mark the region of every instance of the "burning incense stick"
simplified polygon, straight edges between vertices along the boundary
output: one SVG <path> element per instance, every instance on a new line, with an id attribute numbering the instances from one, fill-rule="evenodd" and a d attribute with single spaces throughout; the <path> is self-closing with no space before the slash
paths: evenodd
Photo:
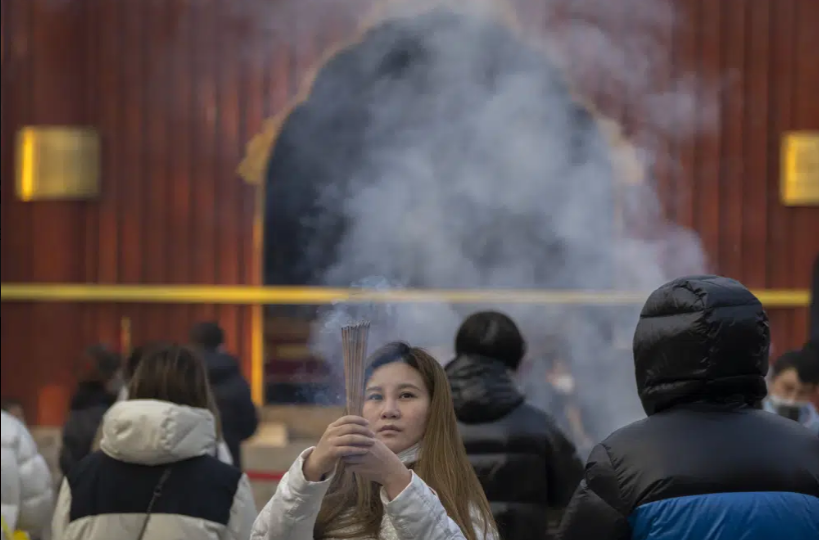
<path id="1" fill-rule="evenodd" d="M 344 363 L 347 413 L 353 415 L 361 415 L 363 410 L 364 363 L 367 353 L 367 339 L 370 325 L 367 321 L 342 327 L 342 348 Z"/>

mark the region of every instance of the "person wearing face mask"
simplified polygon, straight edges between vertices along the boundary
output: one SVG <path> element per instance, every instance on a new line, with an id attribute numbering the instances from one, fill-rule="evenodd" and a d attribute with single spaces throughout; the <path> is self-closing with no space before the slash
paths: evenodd
<path id="1" fill-rule="evenodd" d="M 329 425 L 317 445 L 304 451 L 281 480 L 274 495 L 260 513 L 254 525 L 251 540 L 363 539 L 398 540 L 498 540 L 488 503 L 468 460 L 457 429 L 451 395 L 444 370 L 434 358 L 421 349 L 402 343 L 390 343 L 375 351 L 365 362 L 364 400 L 362 416 L 346 415 Z"/>
<path id="2" fill-rule="evenodd" d="M 738 281 L 715 275 L 697 275 L 675 279 L 652 292 L 643 306 L 633 337 L 634 373 L 638 394 L 647 417 L 622 427 L 594 447 L 587 462 L 584 477 L 565 514 L 560 531 L 560 540 L 767 540 L 771 539 L 806 540 L 819 537 L 819 438 L 792 421 L 762 410 L 769 364 L 770 328 L 768 317 L 759 299 Z"/>
<path id="3" fill-rule="evenodd" d="M 583 468 L 575 447 L 550 415 L 529 403 L 518 389 L 512 375 L 520 366 L 527 346 L 515 322 L 505 314 L 493 311 L 472 313 L 462 324 L 455 338 L 456 358 L 445 367 L 452 391 L 458 426 L 471 462 L 489 499 L 499 532 L 504 540 L 543 540 L 553 537 L 553 531 L 582 476 Z M 562 377 L 554 382 L 565 390 L 573 390 L 573 380 Z"/>
<path id="4" fill-rule="evenodd" d="M 811 401 L 816 396 L 819 385 L 819 362 L 811 348 L 806 347 L 801 350 L 788 352 L 779 357 L 772 365 L 768 388 L 768 396 L 764 402 L 764 409 L 798 422 L 819 436 L 819 414 Z"/>

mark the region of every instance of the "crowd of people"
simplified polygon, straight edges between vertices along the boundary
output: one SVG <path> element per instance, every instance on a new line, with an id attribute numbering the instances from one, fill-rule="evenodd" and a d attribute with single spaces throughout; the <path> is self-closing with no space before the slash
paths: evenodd
<path id="1" fill-rule="evenodd" d="M 46 464 L 10 402 L 2 414 L 2 510 L 4 534 L 49 534 L 53 540 L 170 540 L 193 539 L 250 540 L 370 539 L 391 540 L 590 540 L 720 540 L 785 538 L 803 540 L 819 538 L 819 416 L 811 402 L 819 390 L 819 350 L 814 342 L 769 363 L 770 340 L 768 318 L 759 300 L 737 281 L 717 276 L 694 276 L 669 282 L 650 295 L 642 310 L 633 341 L 635 377 L 646 418 L 618 430 L 593 446 L 584 468 L 571 437 L 548 412 L 529 404 L 514 376 L 526 354 L 526 341 L 513 320 L 501 312 L 485 311 L 468 316 L 455 337 L 455 358 L 445 366 L 424 350 L 399 341 L 382 345 L 366 361 L 363 410 L 331 422 L 316 445 L 303 451 L 284 475 L 271 499 L 257 512 L 248 478 L 241 470 L 240 444 L 255 432 L 259 420 L 235 358 L 223 352 L 223 332 L 213 323 L 198 324 L 191 332 L 193 346 L 154 344 L 137 349 L 124 362 L 102 346 L 88 350 L 85 374 L 72 400 L 59 462 L 63 477 L 56 494 Z"/>

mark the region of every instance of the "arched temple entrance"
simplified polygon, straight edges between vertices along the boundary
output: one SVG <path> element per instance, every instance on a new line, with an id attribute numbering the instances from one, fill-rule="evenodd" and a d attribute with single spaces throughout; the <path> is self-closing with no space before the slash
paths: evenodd
<path id="1" fill-rule="evenodd" d="M 369 28 L 355 41 L 333 55 L 320 67 L 306 95 L 269 127 L 264 172 L 264 283 L 268 285 L 325 285 L 345 287 L 367 276 L 379 276 L 403 286 L 430 288 L 614 288 L 615 273 L 610 248 L 617 233 L 615 175 L 608 124 L 574 96 L 563 74 L 546 55 L 499 22 L 438 9 L 411 16 L 387 19 Z M 266 315 L 267 381 L 265 392 L 268 402 L 310 402 L 329 393 L 326 366 L 303 347 L 315 309 L 271 306 Z"/>

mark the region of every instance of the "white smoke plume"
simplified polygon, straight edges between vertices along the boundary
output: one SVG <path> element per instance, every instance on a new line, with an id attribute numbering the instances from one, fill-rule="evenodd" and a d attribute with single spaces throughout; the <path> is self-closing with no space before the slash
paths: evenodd
<path id="1" fill-rule="evenodd" d="M 298 246 L 286 257 L 289 273 L 278 282 L 305 280 L 313 284 L 369 287 L 576 289 L 649 291 L 672 277 L 705 269 L 705 259 L 697 236 L 664 220 L 649 172 L 651 164 L 672 159 L 651 142 L 663 137 L 686 138 L 712 127 L 716 117 L 712 104 L 696 98 L 704 83 L 688 76 L 656 83 L 656 74 L 669 59 L 657 34 L 682 20 L 665 0 L 575 0 L 545 3 L 570 13 L 540 44 L 479 16 L 437 9 L 410 17 L 399 13 L 333 59 L 318 74 L 310 97 L 285 124 L 274 152 L 270 174 L 267 233 Z M 440 303 L 340 306 L 323 311 L 314 336 L 314 350 L 328 358 L 338 358 L 341 323 L 365 317 L 373 321 L 371 345 L 398 338 L 433 349 L 452 345 L 457 327 L 468 312 L 489 307 L 503 310 L 517 320 L 529 340 L 533 358 L 559 339 L 568 353 L 582 398 L 600 436 L 642 415 L 634 386 L 630 342 L 640 306 L 585 307 L 552 305 L 459 305 Z M 607 140 L 593 116 L 575 100 L 561 66 L 571 66 L 574 54 L 584 65 L 574 71 L 607 78 L 615 96 L 624 96 L 633 115 L 639 115 L 638 141 L 650 141 L 633 154 L 647 167 L 642 184 L 619 189 L 617 168 Z M 641 235 L 619 225 L 623 215 L 641 218 Z M 528 386 L 534 400 L 542 381 Z M 291 234 L 296 222 L 303 232 Z"/>

